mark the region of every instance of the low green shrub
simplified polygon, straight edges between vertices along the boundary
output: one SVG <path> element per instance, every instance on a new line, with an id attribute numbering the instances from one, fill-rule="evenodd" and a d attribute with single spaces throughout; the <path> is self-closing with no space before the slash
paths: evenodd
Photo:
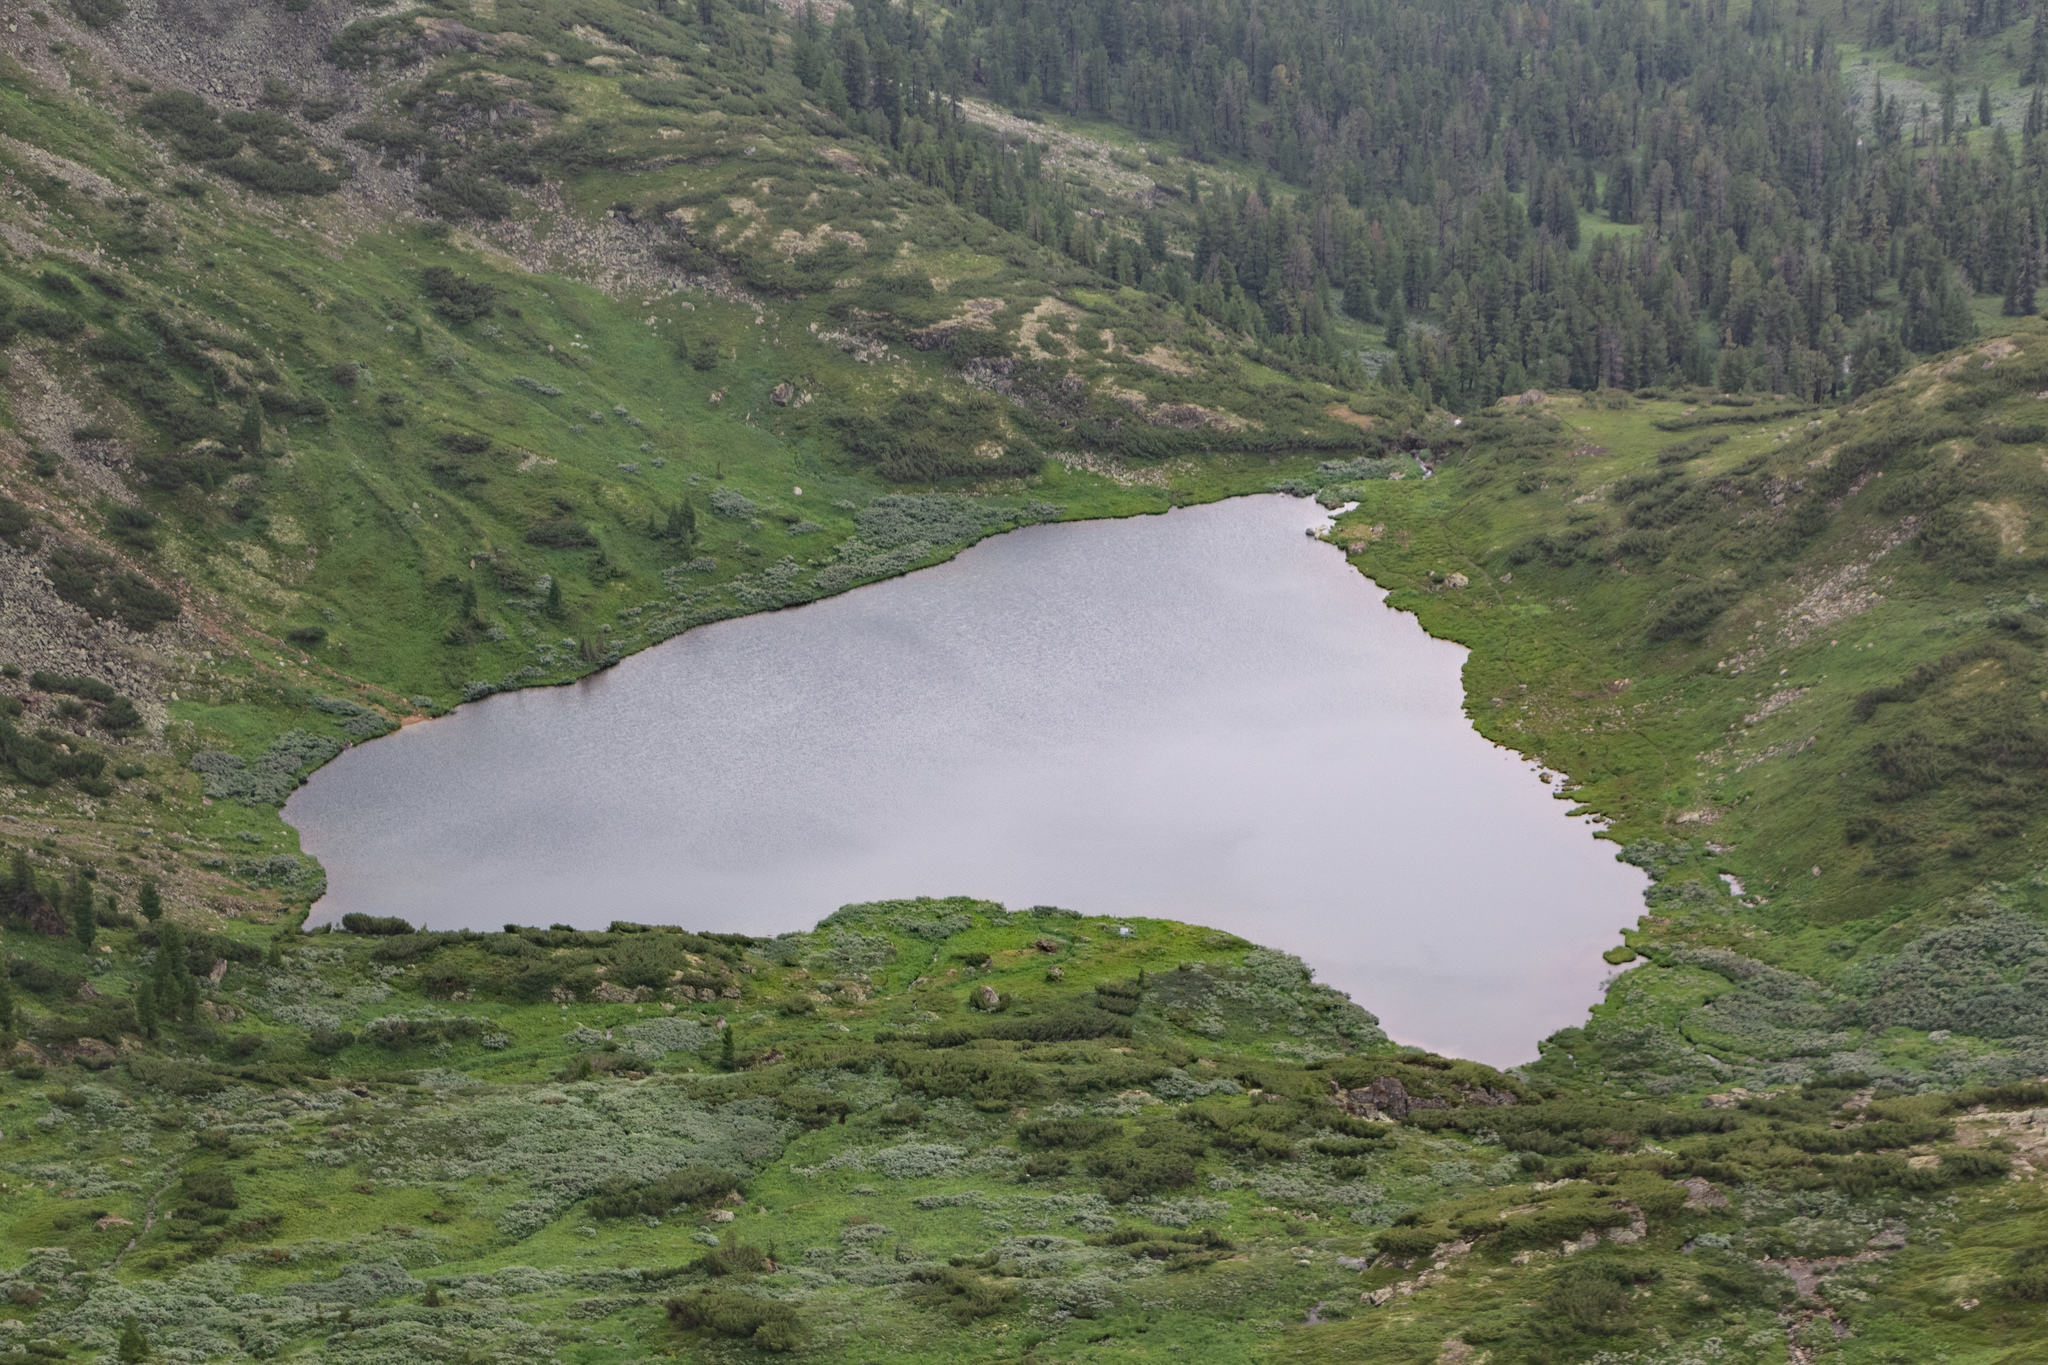
<path id="1" fill-rule="evenodd" d="M 748 1339 L 763 1350 L 778 1353 L 800 1350 L 809 1343 L 810 1333 L 799 1312 L 790 1305 L 731 1290 L 708 1290 L 669 1300 L 664 1305 L 668 1320 L 682 1330 L 704 1329 L 723 1337 Z"/>
<path id="2" fill-rule="evenodd" d="M 1019 1126 L 1018 1138 L 1027 1145 L 1042 1148 L 1068 1148 L 1087 1147 L 1106 1140 L 1122 1132 L 1121 1125 L 1109 1120 L 1088 1118 L 1065 1118 L 1032 1121 Z"/>
<path id="3" fill-rule="evenodd" d="M 738 1241 L 735 1234 L 728 1232 L 719 1246 L 698 1259 L 691 1268 L 712 1277 L 759 1274 L 770 1270 L 773 1264 L 766 1252 L 760 1247 Z"/>
<path id="4" fill-rule="evenodd" d="M 739 1187 L 740 1180 L 729 1172 L 709 1166 L 688 1166 L 653 1181 L 641 1183 L 618 1181 L 591 1200 L 590 1209 L 594 1217 L 613 1219 L 638 1215 L 660 1218 L 678 1207 L 709 1204 L 725 1197 Z"/>
<path id="5" fill-rule="evenodd" d="M 349 912 L 342 917 L 341 926 L 345 931 L 353 934 L 373 936 L 386 936 L 409 935 L 415 932 L 413 926 L 403 918 L 387 916 L 374 916 L 358 912 Z"/>
<path id="6" fill-rule="evenodd" d="M 1013 1281 L 987 1277 L 965 1267 L 945 1266 L 917 1269 L 911 1276 L 912 1288 L 904 1295 L 909 1301 L 941 1311 L 961 1326 L 1000 1313 L 1017 1302 L 1021 1295 L 1021 1287 Z"/>

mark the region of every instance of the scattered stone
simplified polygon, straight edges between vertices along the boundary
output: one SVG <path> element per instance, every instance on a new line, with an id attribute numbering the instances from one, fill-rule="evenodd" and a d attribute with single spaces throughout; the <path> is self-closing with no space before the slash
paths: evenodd
<path id="1" fill-rule="evenodd" d="M 1699 1177 L 1691 1177 L 1674 1183 L 1688 1191 L 1684 1206 L 1687 1210 L 1702 1210 L 1729 1207 L 1729 1201 L 1726 1196 L 1708 1181 Z"/>

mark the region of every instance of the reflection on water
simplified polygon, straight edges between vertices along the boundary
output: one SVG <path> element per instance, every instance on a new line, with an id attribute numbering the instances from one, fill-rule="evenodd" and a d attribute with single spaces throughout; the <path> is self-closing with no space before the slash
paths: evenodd
<path id="1" fill-rule="evenodd" d="M 1265 496 L 1130 520 L 1035 527 L 997 537 L 934 569 L 798 609 L 700 628 L 574 687 L 506 694 L 354 750 L 318 773 L 286 809 L 331 878 L 319 918 L 359 909 L 443 928 L 632 920 L 764 934 L 807 928 L 842 903 L 925 893 L 1200 922 L 1297 954 L 1379 1016 L 1394 1038 L 1504 1065 L 1533 1059 L 1538 1037 L 1581 1020 L 1606 970 L 1598 955 L 1637 914 L 1642 879 L 1552 800 L 1523 760 L 1480 739 L 1460 712 L 1462 648 L 1430 639 L 1328 546 L 1303 536 L 1321 513 L 1309 502 Z"/>

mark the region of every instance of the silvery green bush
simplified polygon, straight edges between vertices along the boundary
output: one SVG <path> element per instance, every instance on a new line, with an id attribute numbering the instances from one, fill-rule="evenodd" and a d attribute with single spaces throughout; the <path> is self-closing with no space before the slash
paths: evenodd
<path id="1" fill-rule="evenodd" d="M 212 750 L 196 752 L 189 763 L 192 770 L 201 774 L 205 794 L 213 800 L 233 800 L 250 805 L 281 805 L 299 784 L 299 773 L 330 760 L 344 746 L 337 740 L 294 728 L 279 737 L 252 767 L 236 754 Z"/>

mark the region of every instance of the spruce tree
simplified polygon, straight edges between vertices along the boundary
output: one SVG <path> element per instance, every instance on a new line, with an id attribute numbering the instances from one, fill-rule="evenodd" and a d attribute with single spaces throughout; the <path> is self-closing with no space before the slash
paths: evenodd
<path id="1" fill-rule="evenodd" d="M 184 995 L 179 978 L 191 979 L 187 966 L 182 932 L 175 921 L 164 919 L 161 924 L 157 955 L 152 974 L 155 998 L 159 1009 L 168 1013 L 177 1013 L 181 1009 Z"/>
<path id="2" fill-rule="evenodd" d="M 1402 290 L 1397 287 L 1392 293 L 1388 307 L 1385 328 L 1385 344 L 1388 350 L 1399 351 L 1407 335 L 1407 321 L 1405 303 Z"/>
<path id="3" fill-rule="evenodd" d="M 559 576 L 551 576 L 546 598 L 545 611 L 550 618 L 561 619 L 564 610 L 563 597 Z"/>
<path id="4" fill-rule="evenodd" d="M 665 538 L 679 545 L 686 554 L 694 548 L 697 532 L 697 521 L 693 503 L 686 497 L 680 504 L 669 511 L 665 524 L 660 533 Z"/>
<path id="5" fill-rule="evenodd" d="M 1980 87 L 1980 96 L 1978 108 L 1978 126 L 1989 127 L 1993 120 L 1993 108 L 1989 86 L 1986 84 Z"/>
<path id="6" fill-rule="evenodd" d="M 159 1024 L 159 1013 L 154 985 L 150 979 L 144 978 L 134 987 L 134 1007 L 139 1026 L 145 1037 L 155 1037 Z"/>
<path id="7" fill-rule="evenodd" d="M 80 875 L 74 882 L 67 899 L 74 937 L 78 940 L 83 950 L 90 951 L 96 938 L 97 924 L 93 895 L 90 887 Z"/>
<path id="8" fill-rule="evenodd" d="M 0 1032 L 12 1033 L 15 1023 L 15 1004 L 9 976 L 5 965 L 4 956 L 0 956 Z"/>
<path id="9" fill-rule="evenodd" d="M 2038 217 L 2030 211 L 2023 234 L 2021 255 L 2015 291 L 2016 316 L 2032 315 L 2037 309 L 2036 291 L 2039 283 L 2038 272 L 2041 243 Z"/>
<path id="10" fill-rule="evenodd" d="M 1932 337 L 1934 350 L 1946 350 L 1961 345 L 1977 334 L 1977 326 L 1968 293 L 1956 284 L 1953 270 L 1944 269 L 1937 283 L 1933 300 Z"/>
<path id="11" fill-rule="evenodd" d="M 264 413 L 260 397 L 253 394 L 244 415 L 238 438 L 238 445 L 244 454 L 254 456 L 262 454 Z"/>
<path id="12" fill-rule="evenodd" d="M 124 1319 L 117 1343 L 117 1356 L 122 1365 L 139 1365 L 149 1356 L 149 1346 L 147 1338 L 137 1318 L 130 1314 Z"/>
<path id="13" fill-rule="evenodd" d="M 2002 304 L 2002 313 L 2007 316 L 2029 316 L 2036 308 L 2035 296 L 2037 285 L 2035 258 L 2037 248 L 2035 220 L 2030 212 L 2021 229 L 2017 259 Z"/>
<path id="14" fill-rule="evenodd" d="M 720 1053 L 720 1066 L 722 1070 L 729 1072 L 736 1069 L 735 1043 L 735 1030 L 729 1021 L 722 1033 Z"/>
<path id="15" fill-rule="evenodd" d="M 162 917 L 163 909 L 160 893 L 155 879 L 149 878 L 144 880 L 138 896 L 138 906 L 145 919 L 154 924 Z"/>
<path id="16" fill-rule="evenodd" d="M 2022 78 L 2022 83 L 2038 86 L 2048 74 L 2048 23 L 2044 23 L 2044 19 L 2048 19 L 2048 11 L 2037 9 L 2034 14 L 2030 38 L 2030 54 L 2028 64 Z"/>

